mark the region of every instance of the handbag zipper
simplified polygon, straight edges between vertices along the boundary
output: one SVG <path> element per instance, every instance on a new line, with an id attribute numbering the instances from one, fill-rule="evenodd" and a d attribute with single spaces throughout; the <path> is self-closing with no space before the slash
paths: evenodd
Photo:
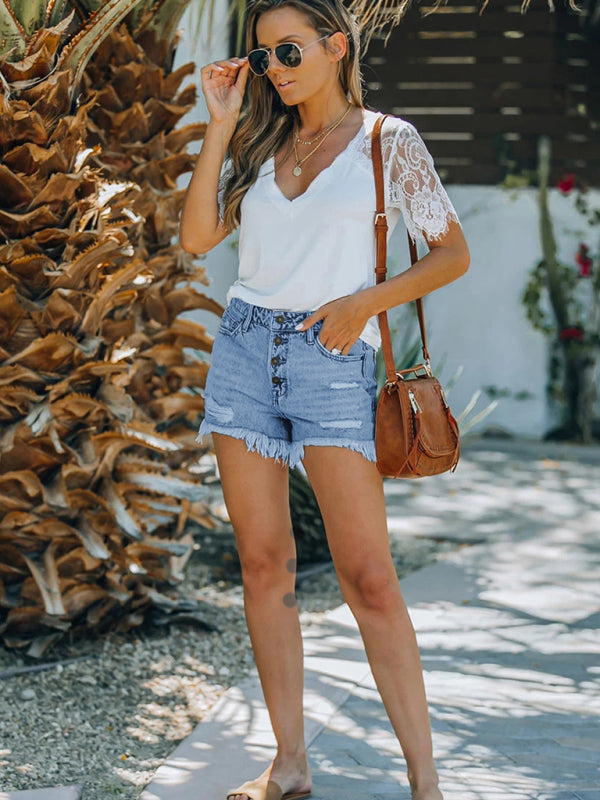
<path id="1" fill-rule="evenodd" d="M 408 388 L 408 393 L 410 402 L 414 413 L 422 413 L 422 409 L 419 404 L 412 390 Z"/>

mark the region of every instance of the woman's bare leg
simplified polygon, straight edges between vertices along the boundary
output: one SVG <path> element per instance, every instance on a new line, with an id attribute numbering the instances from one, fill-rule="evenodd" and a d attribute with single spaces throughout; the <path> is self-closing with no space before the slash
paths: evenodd
<path id="1" fill-rule="evenodd" d="M 303 650 L 299 617 L 295 594 L 296 553 L 289 506 L 289 469 L 279 462 L 248 450 L 244 441 L 226 435 L 212 433 L 225 503 L 234 531 L 242 569 L 245 613 L 254 655 L 266 704 L 278 747 L 275 760 L 265 771 L 280 784 L 283 792 L 311 787 L 311 777 L 306 755 L 303 714 Z M 246 800 L 246 794 L 235 795 L 236 800 Z"/>
<path id="2" fill-rule="evenodd" d="M 330 446 L 306 446 L 303 462 L 319 503 L 326 529 L 328 541 L 343 595 L 357 621 L 374 679 L 406 760 L 413 800 L 442 800 L 432 753 L 431 730 L 420 658 L 414 629 L 406 608 L 391 555 L 382 478 L 374 463 L 367 461 L 361 454 L 342 447 Z"/>

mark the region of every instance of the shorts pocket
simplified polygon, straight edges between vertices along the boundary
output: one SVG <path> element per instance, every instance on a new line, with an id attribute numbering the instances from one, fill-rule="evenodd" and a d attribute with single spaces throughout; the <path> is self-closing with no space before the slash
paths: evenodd
<path id="1" fill-rule="evenodd" d="M 359 338 L 356 341 L 352 346 L 348 354 L 334 353 L 325 346 L 320 340 L 320 328 L 314 338 L 315 345 L 319 351 L 329 358 L 338 361 L 356 361 L 363 358 L 364 351 L 363 340 Z"/>
<path id="2" fill-rule="evenodd" d="M 221 318 L 219 333 L 231 336 L 235 334 L 244 322 L 245 318 L 244 314 L 237 306 L 230 303 L 226 308 Z"/>
<path id="3" fill-rule="evenodd" d="M 365 357 L 363 363 L 363 375 L 367 381 L 376 381 L 376 352 L 374 348 L 366 342 L 365 344 Z"/>

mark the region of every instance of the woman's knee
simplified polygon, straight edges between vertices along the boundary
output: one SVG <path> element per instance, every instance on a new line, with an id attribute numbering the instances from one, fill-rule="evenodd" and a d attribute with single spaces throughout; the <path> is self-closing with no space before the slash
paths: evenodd
<path id="1" fill-rule="evenodd" d="M 340 579 L 340 583 L 344 583 L 349 605 L 354 608 L 386 613 L 397 609 L 403 603 L 398 579 L 393 564 L 362 565 L 353 570 L 351 574 Z"/>
<path id="2" fill-rule="evenodd" d="M 286 542 L 286 546 L 279 545 L 271 546 L 256 542 L 252 544 L 247 544 L 242 550 L 238 550 L 242 572 L 242 579 L 245 586 L 268 589 L 273 586 L 279 586 L 283 582 L 289 583 L 291 575 L 295 575 L 296 567 L 295 549 L 290 547 L 290 542 Z"/>

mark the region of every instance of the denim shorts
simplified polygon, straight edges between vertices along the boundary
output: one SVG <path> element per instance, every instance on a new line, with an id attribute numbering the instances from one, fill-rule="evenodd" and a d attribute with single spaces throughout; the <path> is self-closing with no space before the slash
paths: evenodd
<path id="1" fill-rule="evenodd" d="M 305 445 L 333 445 L 359 451 L 368 461 L 375 461 L 376 350 L 369 344 L 358 337 L 347 354 L 331 352 L 318 338 L 324 320 L 319 320 L 307 330 L 296 331 L 295 326 L 313 312 L 277 310 L 251 304 L 233 296 L 223 314 L 218 332 L 213 342 L 212 357 L 205 384 L 205 414 L 196 441 L 205 443 L 204 437 L 213 431 L 244 440 L 248 449 L 296 467 L 303 458 Z"/>

